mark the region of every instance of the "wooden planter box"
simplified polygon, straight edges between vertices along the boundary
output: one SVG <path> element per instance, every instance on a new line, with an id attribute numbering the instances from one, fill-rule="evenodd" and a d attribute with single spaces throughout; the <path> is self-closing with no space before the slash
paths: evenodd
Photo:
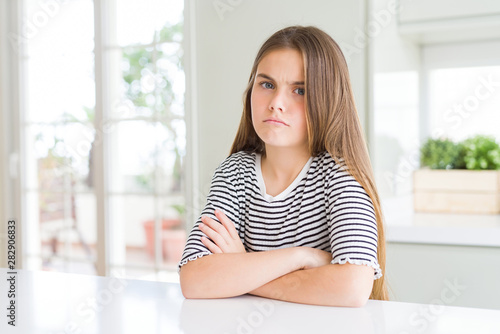
<path id="1" fill-rule="evenodd" d="M 483 171 L 471 170 L 439 170 L 421 169 L 414 172 L 413 178 L 414 192 L 414 208 L 416 212 L 466 213 L 475 214 L 500 214 L 500 171 L 488 170 Z"/>

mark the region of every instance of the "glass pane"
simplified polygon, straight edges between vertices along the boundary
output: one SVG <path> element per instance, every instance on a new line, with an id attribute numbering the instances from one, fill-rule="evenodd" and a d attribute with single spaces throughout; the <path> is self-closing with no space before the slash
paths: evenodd
<path id="1" fill-rule="evenodd" d="M 26 146 L 28 172 L 27 187 L 31 189 L 40 189 L 40 191 L 68 191 L 71 187 L 71 191 L 89 191 L 92 187 L 92 178 L 93 173 L 90 157 L 93 153 L 95 132 L 92 125 L 88 123 L 69 123 L 56 125 L 32 125 L 26 128 L 27 137 Z"/>
<path id="2" fill-rule="evenodd" d="M 38 220 L 39 230 L 40 254 L 42 258 L 42 270 L 57 270 L 70 271 L 70 268 L 74 268 L 75 272 L 95 273 L 94 265 L 96 258 L 96 219 L 95 196 L 91 193 L 54 193 L 46 191 L 38 192 L 39 212 Z M 33 221 L 29 221 L 29 225 L 33 225 Z M 74 265 L 70 264 L 76 260 Z"/>
<path id="3" fill-rule="evenodd" d="M 95 196 L 92 191 L 93 186 L 91 176 L 93 174 L 89 156 L 92 156 L 94 134 L 93 127 L 87 123 L 69 123 L 54 125 L 31 125 L 26 128 L 26 184 L 28 192 L 26 196 L 26 205 L 28 213 L 26 225 L 29 232 L 30 245 L 27 250 L 29 254 L 39 254 L 42 258 L 41 268 L 31 268 L 36 269 L 58 270 L 84 272 L 94 271 L 94 263 L 96 256 L 96 219 Z M 70 264 L 74 259 L 84 260 L 74 266 Z"/>
<path id="4" fill-rule="evenodd" d="M 85 260 L 95 262 L 97 258 L 97 223 L 96 219 L 97 215 L 96 210 L 96 201 L 94 193 L 76 193 L 74 196 L 75 214 L 74 221 L 68 240 L 70 236 L 72 241 L 71 248 L 72 258 Z"/>
<path id="5" fill-rule="evenodd" d="M 162 218 L 162 230 L 160 236 L 163 261 L 161 267 L 177 273 L 177 266 L 182 256 L 182 252 L 187 238 L 185 226 L 186 207 L 183 195 L 179 194 L 180 195 L 161 196 L 158 200 L 160 215 Z"/>
<path id="6" fill-rule="evenodd" d="M 184 115 L 184 105 L 185 79 L 183 65 L 182 61 L 183 51 L 180 44 L 174 43 L 163 43 L 156 46 L 158 55 L 156 63 L 158 85 L 163 92 L 162 99 L 164 108 L 158 110 L 160 115 L 169 117 L 182 116 Z"/>
<path id="7" fill-rule="evenodd" d="M 431 134 L 435 137 L 447 137 L 455 141 L 459 141 L 477 135 L 491 135 L 500 140 L 499 126 L 500 122 L 500 89 L 497 88 L 500 81 L 500 65 L 490 67 L 454 68 L 432 70 L 429 75 L 429 105 Z"/>
<path id="8" fill-rule="evenodd" d="M 120 195 L 110 196 L 110 225 L 112 233 L 111 246 L 111 264 L 114 266 L 121 266 L 127 264 L 139 264 L 143 266 L 154 266 L 154 250 L 155 244 L 154 227 L 151 226 L 151 221 L 154 221 L 155 213 L 155 200 L 153 196 Z"/>
<path id="9" fill-rule="evenodd" d="M 45 2 L 42 7 L 42 2 L 30 0 L 27 7 L 27 19 L 32 25 L 25 24 L 26 29 L 31 28 L 26 46 L 28 57 L 26 65 L 26 84 L 25 88 L 26 119 L 30 121 L 48 122 L 66 119 L 75 119 L 84 120 L 88 119 L 88 110 L 93 108 L 95 103 L 94 64 L 93 52 L 94 42 L 93 2 L 89 0 L 78 0 L 59 2 Z"/>
<path id="10" fill-rule="evenodd" d="M 122 79 L 122 85 L 119 99 L 120 103 L 115 105 L 111 118 L 116 119 L 124 119 L 138 117 L 150 117 L 155 115 L 169 119 L 183 117 L 183 108 L 185 85 L 185 81 L 182 63 L 182 49 L 180 43 L 162 43 L 154 47 L 138 48 L 124 48 L 121 61 Z"/>
<path id="11" fill-rule="evenodd" d="M 183 1 L 169 0 L 146 0 L 142 1 L 130 0 L 121 0 L 116 2 L 117 16 L 117 32 L 118 44 L 122 46 L 138 44 L 149 44 L 156 40 L 158 35 L 162 36 L 164 40 L 170 40 L 181 41 L 180 28 L 176 34 L 171 35 L 159 34 L 164 26 L 179 26 L 183 19 Z"/>
<path id="12" fill-rule="evenodd" d="M 181 161 L 185 148 L 185 139 L 178 139 L 178 134 L 183 134 L 183 123 L 170 125 L 158 122 L 153 123 L 144 121 L 125 121 L 115 124 L 110 134 L 112 145 L 110 152 L 110 162 L 112 166 L 110 176 L 110 190 L 114 192 L 151 193 L 155 191 L 164 192 L 178 191 L 180 187 L 181 169 Z"/>
<path id="13" fill-rule="evenodd" d="M 126 104 L 132 106 L 127 110 L 116 110 L 112 117 L 116 118 L 127 118 L 140 116 L 145 117 L 151 117 L 154 113 L 158 103 L 160 102 L 156 97 L 159 88 L 154 66 L 154 59 L 157 56 L 152 47 L 146 48 L 128 48 L 123 50 L 122 61 L 122 89 L 123 93 L 121 99 Z"/>
<path id="14" fill-rule="evenodd" d="M 185 154 L 185 124 L 183 120 L 176 120 L 171 122 L 155 123 L 155 128 L 158 138 L 157 163 L 157 177 L 156 188 L 157 192 L 177 195 L 182 191 L 183 167 L 183 158 Z"/>
<path id="15" fill-rule="evenodd" d="M 161 200 L 152 196 L 120 195 L 113 195 L 110 204 L 111 209 L 112 247 L 112 265 L 119 266 L 126 264 L 133 264 L 153 267 L 155 263 L 155 244 L 160 241 L 160 249 L 159 260 L 166 269 L 177 270 L 176 266 L 180 258 L 186 239 L 186 235 L 183 225 L 183 207 L 180 200 L 171 199 L 167 200 Z M 155 217 L 161 217 L 158 221 L 158 234 L 155 227 Z"/>
<path id="16" fill-rule="evenodd" d="M 110 151 L 110 161 L 112 173 L 110 173 L 110 190 L 113 192 L 153 192 L 154 188 L 155 167 L 156 137 L 151 123 L 143 121 L 125 121 L 114 125 L 113 129 L 110 133 L 112 144 L 112 148 Z"/>

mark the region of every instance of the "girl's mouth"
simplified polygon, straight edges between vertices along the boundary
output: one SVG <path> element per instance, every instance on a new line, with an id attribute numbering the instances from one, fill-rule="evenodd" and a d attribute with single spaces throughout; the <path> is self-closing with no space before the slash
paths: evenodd
<path id="1" fill-rule="evenodd" d="M 264 122 L 277 125 L 287 126 L 289 125 L 284 122 L 276 118 L 269 118 L 265 120 L 264 121 Z"/>

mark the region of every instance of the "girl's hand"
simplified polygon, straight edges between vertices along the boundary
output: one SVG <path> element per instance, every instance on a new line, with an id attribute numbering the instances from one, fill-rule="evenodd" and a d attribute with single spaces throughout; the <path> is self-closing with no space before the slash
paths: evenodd
<path id="1" fill-rule="evenodd" d="M 246 251 L 235 228 L 234 224 L 221 210 L 215 209 L 215 216 L 219 219 L 220 223 L 210 217 L 204 216 L 201 218 L 202 222 L 199 226 L 200 230 L 208 236 L 208 238 L 204 237 L 201 238 L 202 243 L 213 253 L 245 253 Z"/>
<path id="2" fill-rule="evenodd" d="M 330 264 L 332 260 L 332 253 L 309 247 L 299 247 L 301 251 L 301 255 L 299 260 L 302 262 L 302 269 L 309 269 L 319 267 Z"/>

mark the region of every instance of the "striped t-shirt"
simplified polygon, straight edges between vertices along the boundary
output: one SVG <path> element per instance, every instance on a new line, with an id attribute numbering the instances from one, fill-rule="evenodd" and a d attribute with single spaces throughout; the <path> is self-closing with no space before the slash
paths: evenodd
<path id="1" fill-rule="evenodd" d="M 372 201 L 359 183 L 326 152 L 310 158 L 300 173 L 288 188 L 275 197 L 266 194 L 265 187 L 261 171 L 260 155 L 255 153 L 239 152 L 227 157 L 216 170 L 213 177 L 206 205 L 201 215 L 205 215 L 217 220 L 214 214 L 215 209 L 221 209 L 235 225 L 236 229 L 247 252 L 264 251 L 273 249 L 300 246 L 312 247 L 333 253 L 331 264 L 345 263 L 369 265 L 375 269 L 375 280 L 383 275 L 377 260 L 377 226 Z M 197 226 L 202 222 L 198 219 L 188 238 L 179 267 L 190 261 L 212 253 L 199 240 L 204 235 Z"/>

